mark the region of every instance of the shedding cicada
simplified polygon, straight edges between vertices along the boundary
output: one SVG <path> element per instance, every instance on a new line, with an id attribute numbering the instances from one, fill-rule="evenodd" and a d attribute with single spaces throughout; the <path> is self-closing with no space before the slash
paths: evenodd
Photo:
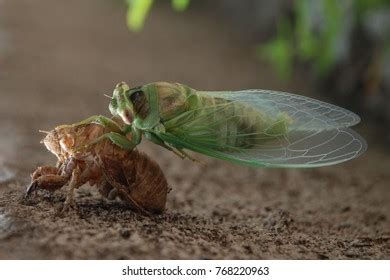
<path id="1" fill-rule="evenodd" d="M 220 159 L 243 164 L 264 167 L 317 167 L 335 164 L 356 158 L 367 149 L 366 141 L 350 127 L 360 122 L 360 117 L 350 111 L 334 105 L 306 97 L 284 92 L 265 90 L 219 91 L 199 91 L 178 83 L 157 82 L 133 88 L 122 82 L 115 87 L 109 107 L 112 114 L 123 119 L 124 125 L 118 126 L 116 122 L 103 116 L 93 116 L 81 123 L 97 122 L 110 128 L 111 131 L 94 140 L 93 144 L 107 138 L 123 149 L 131 150 L 140 143 L 142 136 L 184 158 L 189 156 L 185 150 L 189 150 Z"/>
<path id="2" fill-rule="evenodd" d="M 69 189 L 63 211 L 73 204 L 73 194 L 75 189 L 85 184 L 96 185 L 101 195 L 109 199 L 119 198 L 143 213 L 159 213 L 164 210 L 169 189 L 165 176 L 159 166 L 145 154 L 137 151 L 136 149 L 128 150 L 123 149 L 108 140 L 104 140 L 94 144 L 88 144 L 100 136 L 108 132 L 107 128 L 99 124 L 93 123 L 86 124 L 62 125 L 47 133 L 46 137 L 42 141 L 48 150 L 58 158 L 57 166 L 41 166 L 31 175 L 32 181 L 27 190 L 26 197 L 38 189 L 45 189 L 52 192 L 67 185 Z"/>

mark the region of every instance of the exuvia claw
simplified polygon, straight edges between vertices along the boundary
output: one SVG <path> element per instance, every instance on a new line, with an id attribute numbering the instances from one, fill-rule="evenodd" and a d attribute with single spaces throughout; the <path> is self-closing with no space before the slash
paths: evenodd
<path id="1" fill-rule="evenodd" d="M 35 180 L 27 187 L 25 196 L 23 197 L 28 198 L 31 194 L 31 193 L 35 191 L 37 187 L 38 183 L 37 185 L 37 180 Z"/>

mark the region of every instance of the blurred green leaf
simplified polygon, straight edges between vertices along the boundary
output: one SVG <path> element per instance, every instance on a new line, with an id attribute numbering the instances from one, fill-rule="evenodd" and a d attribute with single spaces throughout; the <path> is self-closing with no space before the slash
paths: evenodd
<path id="1" fill-rule="evenodd" d="M 324 8 L 325 24 L 323 34 L 321 40 L 323 43 L 323 47 L 321 52 L 319 52 L 318 59 L 316 65 L 318 71 L 319 69 L 320 74 L 324 74 L 328 72 L 333 64 L 336 62 L 336 56 L 335 49 L 338 42 L 338 37 L 342 28 L 343 22 L 342 22 L 344 14 L 340 4 L 337 0 L 328 0 L 323 2 Z"/>
<path id="2" fill-rule="evenodd" d="M 340 58 L 340 46 L 346 46 L 345 40 L 350 40 L 347 36 L 350 22 L 356 25 L 365 20 L 368 13 L 374 9 L 383 8 L 390 8 L 390 0 L 349 0 L 345 2 L 341 0 L 294 0 L 293 12 L 295 21 L 290 22 L 289 16 L 282 17 L 278 25 L 277 32 L 274 38 L 267 42 L 257 47 L 257 55 L 271 62 L 280 76 L 287 79 L 291 74 L 293 62 L 294 58 L 309 63 L 316 74 L 322 76 L 327 74 L 337 62 Z M 124 0 L 128 3 L 127 20 L 127 24 L 130 30 L 139 31 L 143 26 L 146 18 L 155 0 Z M 174 10 L 180 12 L 184 10 L 189 6 L 190 0 L 171 0 L 171 5 Z M 390 44 L 390 40 L 385 40 L 386 47 Z"/>
<path id="3" fill-rule="evenodd" d="M 324 0 L 316 2 L 315 3 L 309 0 L 296 0 L 294 8 L 295 8 L 296 22 L 294 27 L 295 31 L 295 40 L 297 48 L 297 56 L 302 60 L 311 62 L 314 70 L 319 75 L 325 75 L 336 61 L 336 49 L 340 39 L 339 35 L 343 27 L 343 13 L 342 6 L 338 0 Z M 313 19 L 314 9 L 318 9 L 320 19 Z M 318 5 L 317 7 L 313 6 Z"/>
<path id="4" fill-rule="evenodd" d="M 296 24 L 295 28 L 297 49 L 299 56 L 304 60 L 312 59 L 316 55 L 316 51 L 318 48 L 318 41 L 313 35 L 312 31 L 310 30 L 309 13 L 306 0 L 298 0 L 295 4 L 296 20 Z"/>
<path id="5" fill-rule="evenodd" d="M 153 0 L 127 0 L 128 5 L 127 16 L 127 25 L 130 30 L 135 31 L 139 31 L 143 26 L 146 18 L 153 3 Z"/>
<path id="6" fill-rule="evenodd" d="M 355 0 L 354 2 L 357 13 L 358 18 L 359 17 L 363 16 L 366 12 L 372 9 L 380 8 L 389 7 L 390 3 L 390 1 L 388 0 Z"/>
<path id="7" fill-rule="evenodd" d="M 180 12 L 185 10 L 188 6 L 190 2 L 190 0 L 171 0 L 171 4 L 174 10 L 178 11 Z"/>
<path id="8" fill-rule="evenodd" d="M 257 49 L 257 54 L 262 58 L 271 62 L 274 66 L 277 72 L 282 78 L 286 79 L 290 77 L 293 59 L 293 47 L 291 37 L 291 24 L 284 19 L 278 26 L 277 36 L 273 39 L 261 45 Z"/>

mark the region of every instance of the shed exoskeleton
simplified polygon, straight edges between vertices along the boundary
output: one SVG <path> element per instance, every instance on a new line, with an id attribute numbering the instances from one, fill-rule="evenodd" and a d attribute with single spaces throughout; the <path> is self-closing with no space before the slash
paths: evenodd
<path id="1" fill-rule="evenodd" d="M 75 189 L 87 183 L 96 186 L 102 196 L 111 199 L 118 197 L 143 213 L 160 213 L 164 210 L 169 189 L 167 181 L 162 171 L 156 162 L 152 160 L 145 154 L 134 149 L 130 150 L 125 150 L 114 144 L 109 140 L 104 140 L 89 144 L 107 132 L 108 128 L 96 123 L 88 123 L 84 124 L 62 125 L 49 132 L 42 141 L 48 150 L 58 158 L 57 166 L 39 166 L 31 176 L 32 181 L 27 190 L 26 197 L 38 189 L 45 189 L 52 192 L 67 185 L 69 189 L 64 206 L 63 211 L 74 203 L 73 193 Z"/>

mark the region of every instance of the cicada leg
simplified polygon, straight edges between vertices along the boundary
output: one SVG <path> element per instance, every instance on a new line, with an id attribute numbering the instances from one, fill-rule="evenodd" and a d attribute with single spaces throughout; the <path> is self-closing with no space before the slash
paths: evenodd
<path id="1" fill-rule="evenodd" d="M 66 127 L 73 127 L 85 124 L 93 123 L 97 123 L 107 128 L 111 131 L 120 133 L 122 130 L 121 126 L 113 120 L 109 118 L 102 115 L 95 115 L 88 117 L 88 118 L 76 123 L 68 125 L 61 125 L 55 128 L 60 129 Z"/>
<path id="2" fill-rule="evenodd" d="M 62 188 L 68 181 L 68 177 L 63 175 L 47 174 L 49 175 L 43 175 L 33 180 L 31 184 L 28 187 L 26 191 L 25 198 L 27 198 L 34 192 L 38 189 L 44 189 L 53 192 L 58 189 Z"/>
<path id="3" fill-rule="evenodd" d="M 107 174 L 105 174 L 106 177 L 111 186 L 112 186 L 116 189 L 115 194 L 115 196 L 118 196 L 125 199 L 126 200 L 131 203 L 132 206 L 140 213 L 149 216 L 151 215 L 151 213 L 136 202 L 128 192 L 127 188 L 113 178 Z M 108 195 L 111 195 L 111 191 L 110 194 Z"/>
<path id="4" fill-rule="evenodd" d="M 194 158 L 182 149 L 178 149 L 177 147 L 177 151 L 178 151 L 182 154 L 183 158 L 187 158 L 192 161 L 200 164 L 205 164 L 205 163 L 195 158 Z"/>
<path id="5" fill-rule="evenodd" d="M 174 153 L 174 154 L 182 159 L 188 158 L 191 161 L 203 164 L 202 162 L 194 158 L 183 150 L 183 149 L 175 147 L 170 146 L 168 145 L 161 139 L 156 135 L 152 133 L 148 132 L 145 132 L 145 137 L 152 142 Z"/>
<path id="6" fill-rule="evenodd" d="M 119 198 L 119 193 L 117 189 L 110 184 L 107 180 L 108 179 L 104 179 L 99 182 L 98 181 L 97 187 L 100 194 L 105 198 L 109 200 L 115 200 L 118 196 Z M 106 175 L 105 175 L 106 177 L 108 176 Z"/>
<path id="7" fill-rule="evenodd" d="M 112 143 L 118 146 L 123 149 L 131 151 L 140 143 L 142 136 L 142 132 L 138 129 L 134 127 L 129 125 L 125 125 L 121 128 L 113 121 L 104 117 L 102 118 L 106 121 L 109 120 L 113 124 L 117 126 L 114 131 L 108 132 L 98 137 L 92 141 L 87 144 L 83 146 L 76 147 L 74 150 L 76 152 L 89 147 L 90 146 L 96 144 L 105 139 L 109 139 Z M 111 130 L 111 125 L 106 126 Z M 119 132 L 118 130 L 119 127 Z"/>
<path id="8" fill-rule="evenodd" d="M 64 205 L 60 213 L 61 215 L 63 214 L 71 207 L 75 208 L 74 197 L 74 190 L 78 187 L 80 186 L 80 171 L 79 167 L 75 167 L 77 168 L 73 169 L 71 177 L 69 184 L 69 188 Z"/>
<path id="9" fill-rule="evenodd" d="M 156 144 L 172 152 L 176 155 L 182 159 L 184 159 L 186 156 L 182 153 L 177 151 L 173 148 L 169 146 L 162 140 L 157 136 L 154 134 L 149 132 L 145 132 L 145 137 L 149 140 L 155 144 Z"/>
<path id="10" fill-rule="evenodd" d="M 45 175 L 57 175 L 59 172 L 59 168 L 57 167 L 46 165 L 42 166 L 39 166 L 31 175 L 31 177 L 32 181 L 36 180 L 36 179 Z"/>
<path id="11" fill-rule="evenodd" d="M 77 147 L 73 150 L 78 151 L 87 148 L 92 145 L 96 144 L 105 139 L 108 139 L 113 143 L 123 149 L 128 150 L 130 151 L 134 149 L 139 142 L 137 143 L 131 140 L 130 140 L 125 136 L 115 132 L 110 132 L 102 135 L 85 145 Z"/>

